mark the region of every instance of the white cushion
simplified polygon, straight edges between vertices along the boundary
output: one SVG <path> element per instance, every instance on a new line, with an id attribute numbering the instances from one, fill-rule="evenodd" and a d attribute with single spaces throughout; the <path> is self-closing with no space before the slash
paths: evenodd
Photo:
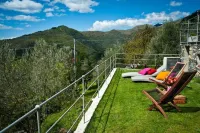
<path id="1" fill-rule="evenodd" d="M 140 76 L 142 75 L 137 72 L 125 72 L 127 73 L 122 73 L 122 77 L 124 78 L 129 77 Z"/>
<path id="2" fill-rule="evenodd" d="M 152 82 L 154 82 L 149 79 L 150 78 L 156 80 L 158 82 L 162 83 L 164 81 L 160 80 L 157 80 L 156 78 L 143 75 L 144 76 L 139 76 L 131 77 L 131 80 L 134 81 L 141 81 Z"/>

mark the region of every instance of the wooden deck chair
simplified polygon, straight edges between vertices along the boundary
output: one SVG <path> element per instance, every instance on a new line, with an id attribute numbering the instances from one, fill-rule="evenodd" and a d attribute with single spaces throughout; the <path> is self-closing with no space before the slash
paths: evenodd
<path id="1" fill-rule="evenodd" d="M 157 86 L 155 89 L 146 91 L 144 89 L 143 92 L 153 103 L 150 107 L 149 109 L 150 111 L 154 108 L 158 109 L 164 116 L 166 119 L 167 117 L 167 116 L 165 112 L 162 107 L 165 104 L 169 104 L 176 108 L 179 111 L 181 111 L 178 107 L 173 101 L 174 97 L 182 91 L 195 75 L 197 71 L 192 71 L 194 72 L 182 72 L 182 73 L 179 77 L 177 81 L 172 85 L 170 90 L 165 93 L 164 94 Z"/>
<path id="2" fill-rule="evenodd" d="M 181 62 L 177 62 L 173 68 L 170 72 L 166 79 L 167 80 L 170 76 L 175 77 L 176 77 L 176 78 L 180 76 L 180 75 L 183 71 L 186 65 L 186 64 Z M 153 78 L 148 78 L 159 86 L 161 86 L 165 88 L 166 90 L 167 88 L 167 83 L 166 85 L 165 81 L 161 82 L 159 82 Z"/>

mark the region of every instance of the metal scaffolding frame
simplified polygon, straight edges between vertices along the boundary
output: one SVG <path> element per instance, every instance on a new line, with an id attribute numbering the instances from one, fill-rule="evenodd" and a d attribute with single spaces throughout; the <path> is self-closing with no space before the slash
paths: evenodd
<path id="1" fill-rule="evenodd" d="M 180 37 L 181 53 L 182 58 L 185 63 L 187 63 L 186 70 L 190 71 L 191 70 L 195 69 L 195 66 L 198 64 L 200 64 L 200 10 L 197 10 L 197 11 L 186 17 L 182 19 L 182 20 L 180 23 Z"/>

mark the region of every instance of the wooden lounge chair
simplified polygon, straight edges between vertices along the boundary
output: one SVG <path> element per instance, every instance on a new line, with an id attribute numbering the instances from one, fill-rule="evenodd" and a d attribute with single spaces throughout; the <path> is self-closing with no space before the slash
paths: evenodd
<path id="1" fill-rule="evenodd" d="M 164 116 L 166 119 L 167 117 L 167 116 L 165 112 L 162 107 L 165 104 L 169 104 L 176 108 L 179 111 L 181 111 L 178 107 L 173 101 L 174 97 L 182 91 L 195 75 L 197 71 L 192 71 L 194 72 L 182 72 L 177 81 L 172 85 L 170 90 L 165 93 L 162 92 L 157 86 L 155 89 L 146 91 L 144 89 L 143 92 L 153 103 L 150 107 L 149 109 L 150 111 L 154 108 L 158 109 Z"/>
<path id="2" fill-rule="evenodd" d="M 181 62 L 177 62 L 173 68 L 170 72 L 166 79 L 167 80 L 170 76 L 175 77 L 177 78 L 183 71 L 186 65 L 186 64 Z M 165 81 L 159 81 L 154 78 L 151 78 L 150 76 L 149 80 L 154 82 L 155 83 L 159 86 L 163 87 L 163 88 L 167 89 L 167 83 L 166 85 Z"/>

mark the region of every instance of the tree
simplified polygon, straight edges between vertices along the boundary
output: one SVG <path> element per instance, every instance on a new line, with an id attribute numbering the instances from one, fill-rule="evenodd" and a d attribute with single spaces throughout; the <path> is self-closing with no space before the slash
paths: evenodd
<path id="1" fill-rule="evenodd" d="M 37 40 L 34 48 L 20 57 L 16 56 L 16 51 L 12 50 L 9 44 L 1 44 L 0 47 L 0 92 L 0 106 L 0 128 L 3 128 L 12 122 L 26 113 L 31 109 L 35 107 L 35 105 L 40 103 L 50 97 L 57 92 L 65 87 L 69 84 L 69 76 L 72 69 L 70 49 L 65 47 L 59 48 L 55 45 L 49 45 L 43 40 Z M 72 99 L 72 95 L 75 91 L 69 89 L 64 93 L 47 104 L 43 107 L 41 111 L 41 115 L 43 118 L 48 114 L 56 112 L 61 110 Z M 24 130 L 26 132 L 35 132 L 36 127 L 34 115 L 31 117 L 21 122 L 23 123 L 10 130 L 20 131 Z"/>
<path id="2" fill-rule="evenodd" d="M 180 50 L 179 43 L 179 26 L 174 22 L 167 22 L 163 24 L 161 28 L 157 30 L 156 36 L 154 36 L 151 40 L 149 50 L 147 53 L 158 54 L 179 54 Z"/>
<path id="3" fill-rule="evenodd" d="M 127 62 L 131 63 L 134 56 L 134 55 L 139 54 L 144 54 L 147 50 L 152 37 L 153 37 L 155 33 L 155 29 L 147 25 L 146 24 L 145 28 L 138 30 L 132 40 L 128 42 L 128 43 L 124 45 L 124 49 L 125 53 L 128 53 L 125 55 L 126 61 Z"/>

